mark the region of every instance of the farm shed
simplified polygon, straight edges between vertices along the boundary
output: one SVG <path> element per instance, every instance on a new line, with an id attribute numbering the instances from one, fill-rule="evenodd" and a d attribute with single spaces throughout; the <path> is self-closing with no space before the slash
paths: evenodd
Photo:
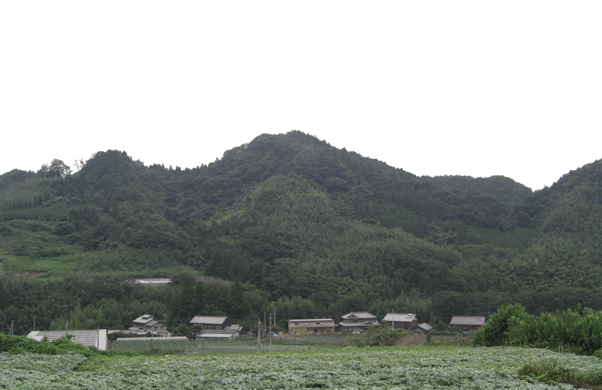
<path id="1" fill-rule="evenodd" d="M 411 329 L 411 332 L 419 334 L 425 334 L 429 332 L 429 331 L 433 329 L 433 327 L 425 323 L 421 323 Z"/>
<path id="2" fill-rule="evenodd" d="M 83 345 L 87 347 L 95 347 L 100 350 L 104 351 L 107 350 L 108 342 L 106 329 L 99 329 L 97 330 L 82 330 L 60 331 L 33 331 L 28 334 L 27 338 L 39 341 L 43 340 L 45 336 L 49 342 L 54 341 L 67 335 L 72 335 L 71 342 Z"/>
<path id="3" fill-rule="evenodd" d="M 200 333 L 195 336 L 196 339 L 225 339 L 232 340 L 232 339 L 237 336 L 235 334 L 215 333 Z"/>
<path id="4" fill-rule="evenodd" d="M 238 337 L 242 328 L 238 325 L 233 325 L 229 327 L 224 329 L 202 329 L 194 338 L 228 338 L 232 339 Z"/>

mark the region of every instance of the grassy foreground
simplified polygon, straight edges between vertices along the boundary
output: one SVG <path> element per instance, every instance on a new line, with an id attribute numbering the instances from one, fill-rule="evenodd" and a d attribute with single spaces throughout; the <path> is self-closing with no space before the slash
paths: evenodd
<path id="1" fill-rule="evenodd" d="M 542 384 L 532 378 L 518 375 L 517 371 L 524 363 L 552 360 L 564 366 L 586 372 L 600 370 L 602 366 L 598 358 L 555 353 L 548 350 L 508 348 L 414 347 L 404 348 L 378 348 L 331 350 L 316 350 L 299 352 L 217 356 L 98 356 L 87 360 L 79 354 L 53 355 L 0 353 L 0 388 L 15 389 L 127 389 L 131 388 L 160 389 L 287 389 L 313 388 L 355 389 L 572 389 L 568 384 Z"/>

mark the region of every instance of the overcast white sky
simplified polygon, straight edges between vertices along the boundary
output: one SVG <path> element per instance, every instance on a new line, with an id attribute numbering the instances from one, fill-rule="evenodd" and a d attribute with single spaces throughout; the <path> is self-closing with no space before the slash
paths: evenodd
<path id="1" fill-rule="evenodd" d="M 57 157 L 72 166 L 75 159 L 88 159 L 96 150 L 119 149 L 147 164 L 193 167 L 216 160 L 226 150 L 243 144 L 263 133 L 283 133 L 296 129 L 418 175 L 467 175 L 478 177 L 505 175 L 534 189 L 550 186 L 566 172 L 602 158 L 602 1 L 591 1 L 315 1 L 29 1 L 0 1 L 0 174 L 15 168 L 33 171 Z"/>

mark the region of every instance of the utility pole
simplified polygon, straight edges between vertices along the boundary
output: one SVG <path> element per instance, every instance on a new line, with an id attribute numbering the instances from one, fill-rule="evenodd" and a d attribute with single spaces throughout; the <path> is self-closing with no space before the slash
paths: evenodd
<path id="1" fill-rule="evenodd" d="M 273 335 L 271 330 L 272 322 L 272 316 L 270 313 L 270 323 L 268 336 L 269 338 L 269 351 L 271 354 L 272 350 L 272 337 Z"/>
<path id="2" fill-rule="evenodd" d="M 261 352 L 261 322 L 259 317 L 258 322 L 258 326 L 257 335 L 258 339 L 257 343 L 258 353 Z"/>
<path id="3" fill-rule="evenodd" d="M 65 329 L 66 327 L 66 337 L 68 334 L 68 320 L 66 320 Z"/>
<path id="4" fill-rule="evenodd" d="M 36 318 L 34 314 L 33 319 L 33 331 L 35 331 L 35 318 Z"/>
<path id="5" fill-rule="evenodd" d="M 266 312 L 264 312 L 264 339 L 267 335 L 265 334 L 267 330 L 267 319 Z"/>
<path id="6" fill-rule="evenodd" d="M 394 315 L 395 313 L 393 309 L 392 318 L 392 330 L 396 329 L 394 327 L 394 321 L 395 323 L 394 318 L 395 318 Z"/>

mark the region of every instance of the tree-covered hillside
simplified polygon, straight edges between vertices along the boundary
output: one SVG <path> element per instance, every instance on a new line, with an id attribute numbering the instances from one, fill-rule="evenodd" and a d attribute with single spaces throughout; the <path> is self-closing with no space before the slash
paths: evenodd
<path id="1" fill-rule="evenodd" d="M 58 159 L 34 173 L 15 170 L 0 176 L 0 255 L 2 279 L 14 289 L 31 288 L 67 277 L 93 284 L 100 278 L 166 277 L 184 273 L 209 275 L 240 282 L 248 310 L 239 310 L 240 321 L 273 307 L 286 316 L 339 316 L 350 310 L 369 310 L 380 315 L 390 310 L 416 312 L 422 321 L 448 318 L 455 314 L 489 314 L 502 304 L 520 302 L 532 313 L 573 307 L 579 303 L 600 309 L 602 248 L 598 239 L 600 232 L 602 162 L 596 162 L 568 174 L 551 187 L 535 192 L 506 177 L 476 178 L 455 176 L 421 177 L 343 149 L 338 149 L 309 135 L 296 131 L 279 135 L 261 135 L 249 143 L 225 152 L 222 160 L 190 170 L 156 165 L 146 166 L 120 151 L 98 152 L 74 174 Z M 204 295 L 199 292 L 195 310 L 226 311 L 233 305 L 201 309 Z M 185 310 L 163 310 L 157 317 L 181 318 Z M 173 292 L 157 301 L 169 306 Z M 38 279 L 22 282 L 15 279 L 36 274 Z M 0 321 L 7 322 L 6 311 L 0 306 Z M 20 309 L 8 299 L 8 303 L 17 317 Z M 111 299 L 100 294 L 95 304 Z M 76 308 L 68 307 L 59 315 L 67 315 Z"/>

